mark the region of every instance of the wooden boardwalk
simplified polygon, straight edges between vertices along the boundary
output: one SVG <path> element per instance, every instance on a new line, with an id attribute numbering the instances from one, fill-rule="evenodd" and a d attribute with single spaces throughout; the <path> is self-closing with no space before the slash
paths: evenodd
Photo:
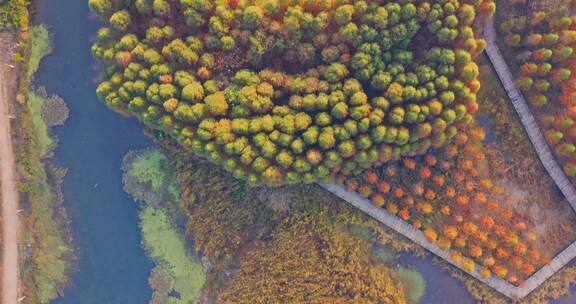
<path id="1" fill-rule="evenodd" d="M 476 264 L 473 272 L 468 272 L 462 268 L 460 264 L 452 259 L 449 250 L 444 250 L 426 239 L 423 232 L 397 217 L 389 213 L 384 209 L 373 205 L 371 201 L 362 197 L 355 192 L 351 191 L 340 185 L 332 184 L 319 184 L 320 186 L 392 229 L 441 258 L 507 297 L 513 300 L 518 300 L 523 298 L 529 294 L 549 278 L 573 259 L 576 255 L 576 242 L 572 243 L 559 254 L 548 264 L 541 268 L 525 281 L 523 285 L 519 287 L 511 284 L 507 281 L 496 277 L 494 275 L 489 278 L 484 278 L 480 273 L 481 266 Z"/>
<path id="2" fill-rule="evenodd" d="M 325 189 L 349 203 L 375 219 L 389 227 L 414 242 L 418 244 L 437 256 L 445 260 L 451 264 L 463 270 L 459 263 L 455 262 L 450 255 L 450 251 L 441 249 L 435 244 L 428 241 L 425 237 L 422 231 L 415 228 L 411 225 L 392 214 L 388 213 L 385 209 L 374 206 L 372 202 L 362 197 L 355 192 L 347 190 L 345 187 L 334 184 L 319 184 Z M 476 265 L 475 270 L 469 274 L 478 280 L 488 285 L 499 292 L 512 299 L 521 299 L 525 294 L 518 294 L 519 288 L 518 288 L 504 280 L 495 277 L 485 278 L 479 273 L 480 266 Z"/>
<path id="3" fill-rule="evenodd" d="M 509 98 L 541 161 L 546 170 L 563 194 L 575 211 L 576 209 L 576 191 L 561 167 L 557 162 L 528 105 L 522 94 L 516 85 L 515 79 L 510 70 L 495 41 L 496 33 L 493 17 L 486 22 L 485 29 L 485 35 L 488 45 L 486 49 L 489 59 L 509 97 Z"/>
<path id="4" fill-rule="evenodd" d="M 486 51 L 491 63 L 496 71 L 498 76 L 536 151 L 539 158 L 546 170 L 572 207 L 576 212 L 576 191 L 552 153 L 524 97 L 516 85 L 514 78 L 496 43 L 496 32 L 493 18 L 486 20 L 485 29 L 485 35 L 488 45 Z M 375 206 L 368 200 L 342 186 L 333 184 L 319 184 L 324 188 L 377 220 L 423 247 L 434 254 L 466 272 L 460 265 L 451 258 L 450 251 L 439 248 L 436 244 L 429 242 L 421 231 L 383 209 Z M 515 286 L 504 280 L 496 277 L 484 278 L 479 272 L 480 266 L 476 264 L 474 272 L 467 272 L 476 279 L 484 283 L 512 300 L 518 300 L 525 297 L 573 259 L 576 255 L 576 241 L 566 248 L 548 264 L 538 270 L 519 287 Z"/>

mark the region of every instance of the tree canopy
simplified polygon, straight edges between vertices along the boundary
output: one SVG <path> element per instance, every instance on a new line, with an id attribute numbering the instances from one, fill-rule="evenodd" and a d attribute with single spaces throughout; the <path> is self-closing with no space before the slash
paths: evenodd
<path id="1" fill-rule="evenodd" d="M 444 146 L 472 120 L 471 116 L 477 107 L 475 95 L 479 88 L 477 66 L 471 59 L 480 53 L 485 43 L 475 38 L 472 29 L 476 11 L 484 5 L 483 1 L 453 0 L 404 1 L 384 4 L 379 1 L 294 1 L 289 4 L 277 1 L 187 0 L 124 1 L 114 0 L 88 0 L 91 10 L 109 23 L 98 32 L 98 40 L 91 50 L 107 67 L 97 93 L 110 107 L 137 117 L 147 126 L 170 135 L 186 148 L 222 165 L 236 177 L 254 183 L 277 184 L 331 180 L 337 174 L 357 173 L 376 164 L 422 154 L 431 148 Z"/>

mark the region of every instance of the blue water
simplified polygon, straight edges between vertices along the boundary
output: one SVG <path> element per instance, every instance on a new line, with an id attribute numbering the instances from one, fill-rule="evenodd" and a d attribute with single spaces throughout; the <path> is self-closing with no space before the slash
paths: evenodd
<path id="1" fill-rule="evenodd" d="M 86 0 L 39 0 L 36 22 L 46 24 L 54 35 L 55 48 L 53 53 L 43 61 L 36 79 L 37 84 L 45 85 L 49 93 L 56 93 L 63 97 L 70 109 L 70 117 L 65 126 L 56 131 L 61 142 L 55 152 L 57 163 L 69 169 L 63 184 L 66 208 L 71 220 L 71 227 L 78 250 L 78 271 L 71 277 L 71 285 L 65 289 L 63 297 L 53 302 L 60 304 L 120 303 L 125 304 L 136 304 L 147 303 L 152 295 L 147 280 L 152 264 L 141 248 L 137 216 L 137 205 L 122 189 L 120 165 L 123 157 L 128 150 L 147 147 L 151 144 L 142 133 L 141 128 L 134 119 L 127 119 L 110 111 L 96 98 L 95 91 L 93 60 L 90 52 L 91 40 L 99 25 L 97 20 L 90 18 Z"/>
<path id="2" fill-rule="evenodd" d="M 449 271 L 440 267 L 433 263 L 431 254 L 425 257 L 419 258 L 409 254 L 402 254 L 397 262 L 404 267 L 415 269 L 423 275 L 426 281 L 426 288 L 421 303 L 426 304 L 445 304 L 443 303 L 471 304 L 475 303 L 468 291 L 465 288 L 463 283 L 452 276 Z"/>

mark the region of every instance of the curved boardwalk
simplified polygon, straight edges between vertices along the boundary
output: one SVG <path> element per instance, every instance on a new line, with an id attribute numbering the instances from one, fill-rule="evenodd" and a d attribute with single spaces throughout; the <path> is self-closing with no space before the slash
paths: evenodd
<path id="1" fill-rule="evenodd" d="M 496 43 L 496 32 L 493 18 L 489 18 L 485 25 L 485 37 L 488 43 L 486 51 L 493 66 L 497 73 L 499 78 L 535 149 L 540 160 L 551 177 L 576 212 L 576 191 L 553 155 L 524 97 L 516 85 L 512 74 Z M 451 259 L 449 251 L 441 249 L 436 245 L 428 241 L 422 232 L 381 208 L 375 206 L 368 200 L 342 186 L 333 184 L 321 184 L 322 187 L 384 224 L 455 266 L 462 269 L 460 265 Z M 504 280 L 495 277 L 485 278 L 476 270 L 468 274 L 511 299 L 516 300 L 525 297 L 573 259 L 576 255 L 576 241 L 559 253 L 549 264 L 540 269 L 524 282 L 523 286 L 517 287 Z M 475 269 L 481 269 L 477 264 Z"/>

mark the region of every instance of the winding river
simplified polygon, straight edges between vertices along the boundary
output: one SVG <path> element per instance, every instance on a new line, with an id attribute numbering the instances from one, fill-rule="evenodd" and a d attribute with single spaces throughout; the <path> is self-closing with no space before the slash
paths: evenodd
<path id="1" fill-rule="evenodd" d="M 94 303 L 121 304 L 144 304 L 150 300 L 151 292 L 147 279 L 153 265 L 142 249 L 137 217 L 138 207 L 123 190 L 120 169 L 122 158 L 129 150 L 143 148 L 151 145 L 150 141 L 144 136 L 136 120 L 124 118 L 108 109 L 94 94 L 96 88 L 94 62 L 90 52 L 91 44 L 99 25 L 98 21 L 90 16 L 86 0 L 38 0 L 36 22 L 46 24 L 54 35 L 54 52 L 44 60 L 36 77 L 37 84 L 46 86 L 49 93 L 56 93 L 63 97 L 70 109 L 70 117 L 67 123 L 56 132 L 61 142 L 55 152 L 57 163 L 69 169 L 62 185 L 78 257 L 77 269 L 71 278 L 71 285 L 64 290 L 63 296 L 52 303 L 61 304 L 90 304 Z M 413 267 L 423 274 L 429 283 L 422 303 L 445 303 L 446 299 L 458 299 L 458 303 L 474 303 L 460 282 L 451 277 L 449 273 L 434 265 L 429 258 L 418 259 L 405 254 L 398 262 Z"/>

